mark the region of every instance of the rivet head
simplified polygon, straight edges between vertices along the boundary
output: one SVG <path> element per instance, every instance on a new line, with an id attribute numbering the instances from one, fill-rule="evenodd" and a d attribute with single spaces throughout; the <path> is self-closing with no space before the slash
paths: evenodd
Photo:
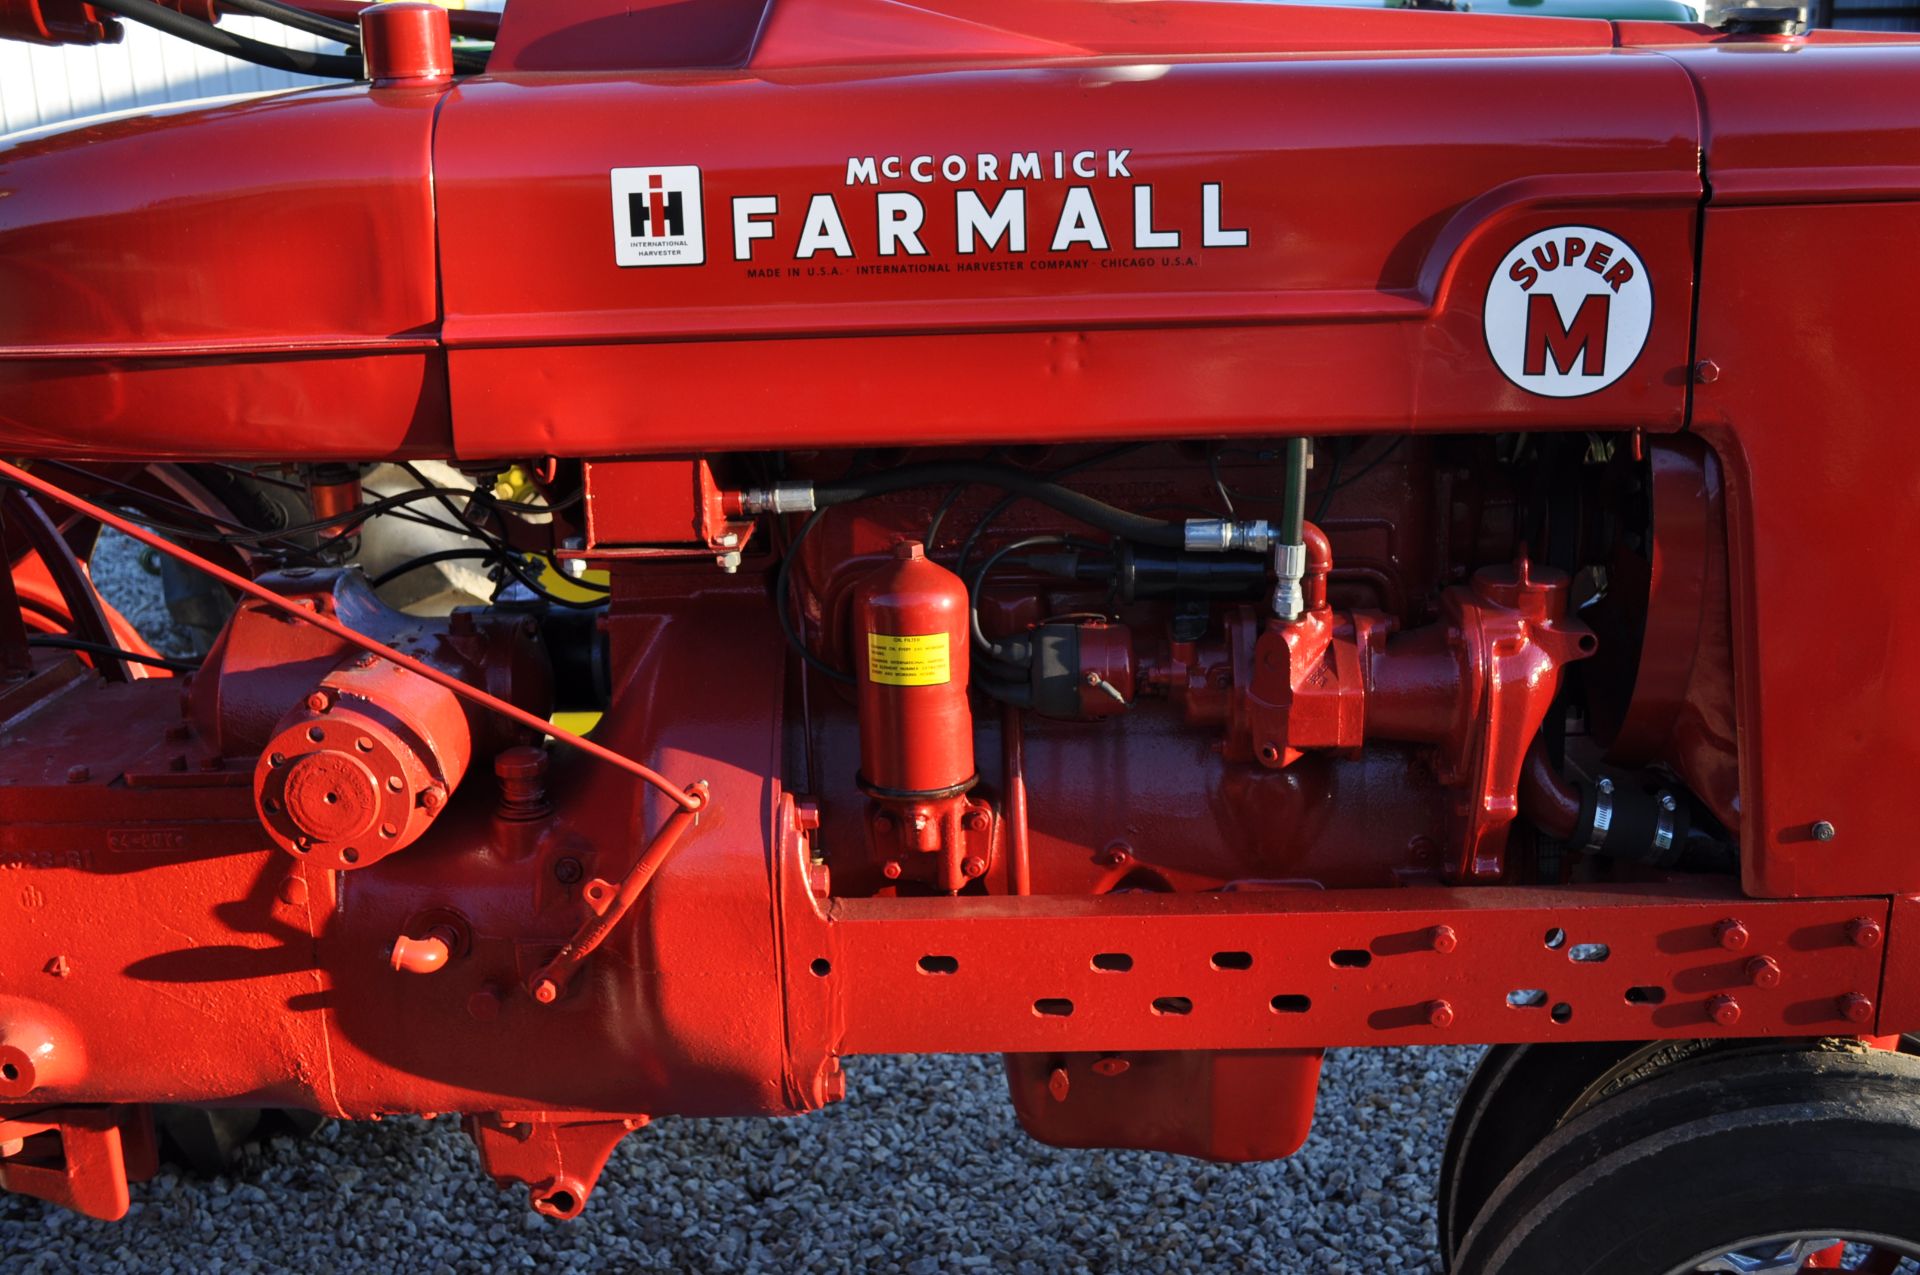
<path id="1" fill-rule="evenodd" d="M 1811 834 L 1814 840 L 1821 842 L 1831 842 L 1837 836 L 1835 826 L 1830 821 L 1821 820 L 1814 823 L 1811 827 Z"/>

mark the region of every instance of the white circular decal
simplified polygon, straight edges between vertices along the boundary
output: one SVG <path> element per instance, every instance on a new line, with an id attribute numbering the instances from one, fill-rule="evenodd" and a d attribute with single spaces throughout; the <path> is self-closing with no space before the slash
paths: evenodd
<path id="1" fill-rule="evenodd" d="M 1591 226 L 1563 226 L 1537 232 L 1520 242 L 1500 260 L 1489 286 L 1484 307 L 1485 338 L 1490 355 L 1505 377 L 1523 389 L 1542 396 L 1569 398 L 1591 394 L 1618 381 L 1638 359 L 1650 331 L 1653 308 L 1652 288 L 1642 260 L 1620 236 Z"/>

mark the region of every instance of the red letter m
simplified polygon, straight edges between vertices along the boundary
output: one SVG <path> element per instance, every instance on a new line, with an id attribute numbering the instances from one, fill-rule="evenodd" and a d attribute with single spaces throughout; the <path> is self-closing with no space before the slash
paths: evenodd
<path id="1" fill-rule="evenodd" d="M 1606 293 L 1591 295 L 1583 299 L 1571 323 L 1563 326 L 1557 304 L 1551 294 L 1537 293 L 1530 296 L 1525 337 L 1523 370 L 1525 375 L 1544 375 L 1549 353 L 1557 370 L 1564 374 L 1572 372 L 1576 356 L 1581 362 L 1580 372 L 1585 375 L 1603 375 L 1605 368 L 1605 351 L 1611 298 Z"/>

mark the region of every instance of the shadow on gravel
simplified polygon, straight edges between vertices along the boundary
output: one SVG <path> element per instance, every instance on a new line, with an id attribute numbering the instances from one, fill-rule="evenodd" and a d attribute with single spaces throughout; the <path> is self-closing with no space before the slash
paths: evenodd
<path id="1" fill-rule="evenodd" d="M 1338 1051 L 1328 1056 L 1315 1131 L 1301 1154 L 1273 1165 L 1219 1166 L 1145 1152 L 1060 1152 L 1029 1141 L 1013 1120 L 997 1058 L 851 1059 L 849 1102 L 797 1120 L 664 1120 L 625 1141 L 580 1221 L 556 1224 L 528 1210 L 524 1194 L 498 1192 L 483 1175 L 453 1119 L 330 1126 L 309 1143 L 276 1140 L 222 1180 L 164 1176 L 134 1189 L 134 1209 L 121 1224 L 102 1224 L 9 1196 L 0 1205 L 0 1272 L 120 1272 L 359 1271 L 435 1273 L 514 1270 L 776 1272 L 869 1270 L 931 1275 L 965 1271 L 1090 1272 L 1437 1273 L 1432 1200 L 1448 1118 L 1478 1049 Z"/>

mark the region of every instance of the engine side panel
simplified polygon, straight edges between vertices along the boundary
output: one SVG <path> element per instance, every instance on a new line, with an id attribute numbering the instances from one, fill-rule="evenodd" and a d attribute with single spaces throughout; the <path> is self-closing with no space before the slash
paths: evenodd
<path id="1" fill-rule="evenodd" d="M 436 145 L 451 378 L 460 452 L 476 458 L 540 448 L 559 454 L 948 440 L 975 442 L 1357 428 L 1638 426 L 1667 431 L 1682 421 L 1698 176 L 1696 103 L 1685 75 L 1665 59 L 1599 55 L 1006 68 L 918 74 L 818 71 L 660 74 L 461 86 L 446 105 Z M 1651 330 L 1630 372 L 1596 393 L 1554 399 L 1523 391 L 1492 364 L 1482 319 L 1490 281 L 1529 234 L 1591 224 L 1631 244 L 1654 287 Z M 617 265 L 618 182 L 665 180 L 680 245 L 641 264 Z M 1023 192 L 1025 249 L 960 230 L 965 198 L 998 212 L 1006 191 Z M 882 233 L 887 216 L 914 221 L 913 243 Z M 1009 181 L 1015 159 L 1031 152 L 1041 175 Z"/>

